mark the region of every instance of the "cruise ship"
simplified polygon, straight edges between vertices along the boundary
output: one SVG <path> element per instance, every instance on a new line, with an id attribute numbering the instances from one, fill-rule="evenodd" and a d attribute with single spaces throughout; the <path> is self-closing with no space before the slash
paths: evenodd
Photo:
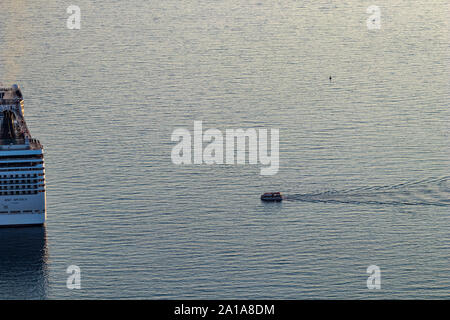
<path id="1" fill-rule="evenodd" d="M 32 138 L 24 118 L 24 103 L 21 91 L 17 85 L 8 88 L 0 87 L 0 212 L 0 226 L 12 226 L 41 225 L 45 223 L 46 217 L 46 203 L 45 176 L 43 148 L 39 141 Z"/>

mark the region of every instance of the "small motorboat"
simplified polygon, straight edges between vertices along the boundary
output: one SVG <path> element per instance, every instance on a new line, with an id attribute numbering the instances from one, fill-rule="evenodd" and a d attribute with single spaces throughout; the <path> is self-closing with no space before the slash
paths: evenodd
<path id="1" fill-rule="evenodd" d="M 265 193 L 262 195 L 261 196 L 261 200 L 263 201 L 267 201 L 278 202 L 283 200 L 283 197 L 281 193 L 279 192 L 273 192 L 269 193 Z"/>

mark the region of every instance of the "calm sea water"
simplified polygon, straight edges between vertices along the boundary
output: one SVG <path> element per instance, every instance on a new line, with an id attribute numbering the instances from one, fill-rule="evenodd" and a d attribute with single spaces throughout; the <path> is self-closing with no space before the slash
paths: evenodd
<path id="1" fill-rule="evenodd" d="M 4 85 L 19 84 L 25 97 L 25 114 L 31 133 L 45 145 L 48 212 L 46 228 L 0 229 L 0 298 L 56 299 L 61 298 L 285 298 L 292 299 L 449 298 L 450 288 L 450 247 L 449 106 L 450 96 L 449 1 L 362 1 L 224 0 L 109 1 L 101 4 L 83 0 L 75 1 L 81 9 L 81 30 L 66 29 L 68 1 L 13 1 L 3 5 L 0 14 L 0 80 Z M 173 165 L 170 156 L 174 144 L 170 138 L 174 129 L 183 127 L 193 131 L 193 120 L 202 120 L 204 129 L 259 128 L 280 129 L 280 170 L 275 176 L 260 176 L 260 165 Z M 367 266 L 376 264 L 381 270 L 381 290 L 367 290 Z M 381 9 L 381 30 L 368 30 L 366 9 L 375 3 Z M 81 268 L 81 290 L 67 290 L 67 266 L 76 265 Z M 259 194 L 273 190 L 285 192 L 288 200 L 274 204 L 260 203 Z"/>

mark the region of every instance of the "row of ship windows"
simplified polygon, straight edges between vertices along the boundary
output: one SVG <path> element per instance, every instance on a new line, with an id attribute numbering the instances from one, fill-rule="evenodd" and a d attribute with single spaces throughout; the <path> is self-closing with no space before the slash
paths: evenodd
<path id="1" fill-rule="evenodd" d="M 0 186 L 0 190 L 6 190 L 23 189 L 37 189 L 39 187 L 44 186 L 44 184 L 40 184 L 42 185 L 30 185 L 18 186 L 20 185 L 12 186 Z"/>
<path id="2" fill-rule="evenodd" d="M 0 175 L 0 179 L 4 179 L 21 178 L 28 178 L 32 177 L 43 176 L 44 174 L 42 173 L 40 174 L 24 174 L 6 175 Z"/>
<path id="3" fill-rule="evenodd" d="M 0 163 L 0 168 L 7 167 L 24 167 L 35 166 L 39 164 L 43 164 L 45 162 L 41 161 L 36 161 L 38 162 L 25 162 L 15 163 L 11 162 L 5 163 Z"/>
<path id="4" fill-rule="evenodd" d="M 14 161 L 12 160 L 27 159 L 32 159 L 30 160 L 37 159 L 42 159 L 43 157 L 43 155 L 42 154 L 39 154 L 35 155 L 23 155 L 5 156 L 0 156 L 0 160 L 9 160 Z"/>
<path id="5" fill-rule="evenodd" d="M 21 191 L 0 191 L 0 196 L 13 195 L 18 195 L 33 194 L 37 194 L 41 192 L 45 192 L 45 190 L 26 190 Z"/>
<path id="6" fill-rule="evenodd" d="M 31 168 L 15 168 L 11 169 L 3 168 L 0 169 L 1 172 L 10 171 L 33 171 L 42 170 L 45 168 L 43 167 L 33 167 Z"/>
<path id="7" fill-rule="evenodd" d="M 23 184 L 27 184 L 41 182 L 45 180 L 43 179 L 28 179 L 26 180 L 6 180 L 4 181 L 0 180 L 0 185 L 3 184 L 19 184 L 19 183 Z"/>
<path id="8" fill-rule="evenodd" d="M 27 213 L 31 214 L 32 213 L 38 213 L 45 212 L 45 210 L 21 210 L 23 211 L 19 210 L 14 210 L 16 211 L 0 211 L 0 214 L 14 214 Z"/>

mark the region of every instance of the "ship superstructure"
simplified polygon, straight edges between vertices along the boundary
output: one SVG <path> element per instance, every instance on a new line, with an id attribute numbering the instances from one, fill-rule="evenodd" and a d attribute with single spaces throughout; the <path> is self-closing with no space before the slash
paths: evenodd
<path id="1" fill-rule="evenodd" d="M 0 226 L 42 225 L 46 219 L 46 202 L 44 161 L 43 148 L 39 141 L 32 138 L 24 118 L 24 103 L 21 91 L 16 84 L 9 88 L 0 88 Z"/>

